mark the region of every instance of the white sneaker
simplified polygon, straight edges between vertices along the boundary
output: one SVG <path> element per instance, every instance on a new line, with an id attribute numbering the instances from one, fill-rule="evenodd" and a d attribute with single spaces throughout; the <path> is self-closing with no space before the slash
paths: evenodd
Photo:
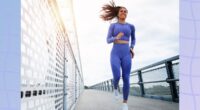
<path id="1" fill-rule="evenodd" d="M 117 89 L 115 89 L 114 92 L 114 96 L 115 100 L 119 100 L 120 99 L 120 95 Z"/>
<path id="2" fill-rule="evenodd" d="M 128 110 L 128 104 L 127 103 L 123 103 L 122 108 L 122 110 Z"/>

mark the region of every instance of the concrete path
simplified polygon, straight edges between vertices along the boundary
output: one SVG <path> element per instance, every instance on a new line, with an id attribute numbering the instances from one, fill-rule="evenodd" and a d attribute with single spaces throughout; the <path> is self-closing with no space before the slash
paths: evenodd
<path id="1" fill-rule="evenodd" d="M 93 90 L 85 90 L 81 96 L 80 97 L 75 108 L 75 110 L 121 110 L 121 105 L 122 103 L 123 102 L 114 100 L 113 94 L 108 92 L 99 91 Z M 175 103 L 166 101 L 159 100 L 146 98 L 131 96 L 129 96 L 128 107 L 129 105 L 129 110 L 179 110 L 179 103 Z"/>

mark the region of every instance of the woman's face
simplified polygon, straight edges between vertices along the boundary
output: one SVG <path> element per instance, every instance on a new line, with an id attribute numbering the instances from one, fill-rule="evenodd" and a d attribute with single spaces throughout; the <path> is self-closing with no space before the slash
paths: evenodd
<path id="1" fill-rule="evenodd" d="M 118 16 L 119 19 L 124 19 L 125 20 L 127 16 L 128 11 L 127 10 L 127 9 L 123 7 L 119 9 Z"/>

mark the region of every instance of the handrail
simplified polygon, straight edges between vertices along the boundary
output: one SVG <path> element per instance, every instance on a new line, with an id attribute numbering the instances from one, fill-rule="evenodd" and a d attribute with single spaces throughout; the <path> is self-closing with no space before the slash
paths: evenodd
<path id="1" fill-rule="evenodd" d="M 140 89 L 140 96 L 145 97 L 145 96 L 149 96 L 149 94 L 145 93 L 147 89 L 147 87 L 145 90 L 145 85 L 148 84 L 153 84 L 164 83 L 166 82 L 169 86 L 168 88 L 170 89 L 171 99 L 167 98 L 163 97 L 165 96 L 159 96 L 161 97 L 160 99 L 166 100 L 170 100 L 176 102 L 178 102 L 179 99 L 177 87 L 178 87 L 176 83 L 177 82 L 179 81 L 179 78 L 175 78 L 174 75 L 175 74 L 173 70 L 173 66 L 175 66 L 179 64 L 179 59 L 179 55 L 177 55 L 170 58 L 165 59 L 160 61 L 146 66 L 138 69 L 131 72 L 130 77 L 134 77 L 138 78 L 138 83 L 130 83 L 131 86 L 135 85 L 139 85 Z M 164 69 L 162 68 L 166 68 L 166 73 L 167 77 L 166 79 L 150 81 L 143 81 L 143 75 L 146 75 L 146 73 L 159 70 L 160 69 Z M 114 87 L 113 89 L 112 79 L 109 79 L 102 82 L 101 82 L 89 87 L 89 89 L 96 89 L 106 91 L 113 91 Z M 172 63 L 174 61 L 178 61 L 178 62 Z M 164 66 L 160 67 L 160 65 L 163 65 L 164 63 Z M 143 70 L 147 70 L 148 71 L 143 71 Z M 118 87 L 120 88 L 120 86 Z M 118 90 L 120 91 L 120 89 Z M 154 68 L 155 67 L 157 68 Z M 152 68 L 154 69 L 151 69 Z M 139 77 L 136 77 L 137 76 Z"/>
<path id="2" fill-rule="evenodd" d="M 140 70 L 143 70 L 153 67 L 163 64 L 166 62 L 173 61 L 179 59 L 179 55 L 172 57 L 158 62 L 151 64 L 142 68 L 140 68 L 131 72 L 132 73 L 136 72 Z"/>

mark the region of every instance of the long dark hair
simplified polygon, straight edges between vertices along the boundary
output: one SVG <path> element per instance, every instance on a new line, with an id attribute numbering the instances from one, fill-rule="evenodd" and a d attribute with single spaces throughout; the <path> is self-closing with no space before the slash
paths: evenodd
<path id="1" fill-rule="evenodd" d="M 106 4 L 103 6 L 101 11 L 103 12 L 100 16 L 101 19 L 105 21 L 107 21 L 111 20 L 116 17 L 118 16 L 119 9 L 123 7 L 121 6 L 116 6 L 113 0 L 109 2 L 111 3 L 110 4 Z"/>

